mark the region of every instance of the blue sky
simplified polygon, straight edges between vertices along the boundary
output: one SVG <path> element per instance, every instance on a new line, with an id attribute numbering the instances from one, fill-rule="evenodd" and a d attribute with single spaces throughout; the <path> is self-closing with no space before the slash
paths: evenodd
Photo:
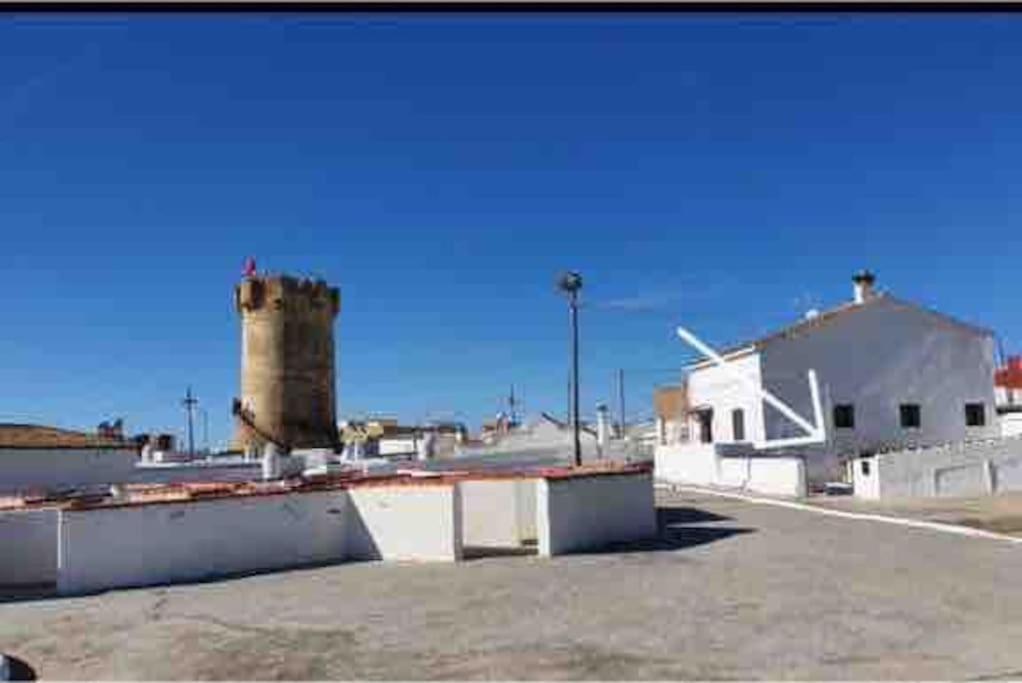
<path id="1" fill-rule="evenodd" d="M 512 382 L 530 411 L 564 412 L 567 373 L 566 308 L 552 286 L 559 269 L 584 273 L 582 406 L 612 398 L 614 370 L 625 368 L 630 412 L 649 414 L 652 386 L 673 380 L 686 352 L 671 330 L 682 322 L 714 344 L 757 334 L 849 297 L 852 271 L 869 266 L 885 289 L 998 331 L 1009 351 L 1022 351 L 1022 307 L 1019 302 L 1022 130 L 1022 20 L 1005 16 L 453 16 L 7 16 L 0 19 L 0 309 L 0 419 L 85 427 L 122 414 L 131 429 L 182 429 L 180 398 L 189 382 L 208 411 L 212 440 L 230 434 L 229 399 L 238 393 L 239 325 L 230 300 L 245 255 L 255 255 L 261 268 L 319 275 L 343 289 L 337 335 L 341 415 L 378 411 L 410 420 L 455 416 L 475 424 L 494 414 Z"/>

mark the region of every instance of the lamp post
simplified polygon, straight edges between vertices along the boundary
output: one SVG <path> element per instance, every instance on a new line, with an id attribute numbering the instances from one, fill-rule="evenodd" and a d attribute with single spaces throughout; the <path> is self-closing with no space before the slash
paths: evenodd
<path id="1" fill-rule="evenodd" d="M 582 286 L 582 276 L 576 272 L 566 272 L 559 277 L 557 284 L 558 288 L 568 296 L 571 331 L 571 350 L 572 366 L 571 377 L 572 405 L 571 417 L 574 441 L 574 461 L 576 466 L 580 466 L 582 462 L 581 455 L 579 405 L 579 365 L 578 348 L 579 344 L 578 321 L 578 293 Z"/>

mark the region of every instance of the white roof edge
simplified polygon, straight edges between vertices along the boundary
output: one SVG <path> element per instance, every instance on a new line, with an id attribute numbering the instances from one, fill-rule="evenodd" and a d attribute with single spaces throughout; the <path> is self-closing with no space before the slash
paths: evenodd
<path id="1" fill-rule="evenodd" d="M 726 360 L 731 359 L 751 354 L 758 351 L 760 346 L 754 343 L 732 351 L 721 356 Z M 685 370 L 694 370 L 701 369 L 713 364 L 713 360 L 709 358 L 702 358 L 704 359 L 681 366 Z"/>

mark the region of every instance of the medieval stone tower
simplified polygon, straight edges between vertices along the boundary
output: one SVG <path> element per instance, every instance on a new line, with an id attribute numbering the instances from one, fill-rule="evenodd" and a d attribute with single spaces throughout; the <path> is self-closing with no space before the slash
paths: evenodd
<path id="1" fill-rule="evenodd" d="M 330 447 L 337 443 L 333 322 L 340 308 L 340 291 L 322 282 L 283 276 L 267 276 L 251 274 L 235 287 L 235 305 L 242 321 L 241 398 L 236 402 L 237 426 L 234 447 L 244 450 L 271 441 L 289 448 Z"/>

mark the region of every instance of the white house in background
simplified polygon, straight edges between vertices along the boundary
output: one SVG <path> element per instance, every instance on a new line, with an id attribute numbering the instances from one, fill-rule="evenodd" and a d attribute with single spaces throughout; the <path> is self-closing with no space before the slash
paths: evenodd
<path id="1" fill-rule="evenodd" d="M 999 369 L 995 375 L 995 396 L 1003 437 L 1022 435 L 1022 356 L 1012 356 L 1007 359 L 1005 366 Z"/>
<path id="2" fill-rule="evenodd" d="M 720 355 L 812 422 L 813 411 L 806 371 L 813 369 L 817 372 L 827 434 L 827 444 L 791 450 L 804 456 L 810 485 L 847 477 L 843 463 L 856 455 L 907 445 L 925 445 L 1000 435 L 994 399 L 994 344 L 992 332 L 874 290 L 874 275 L 864 271 L 854 276 L 854 300 L 824 312 L 811 312 L 806 318 L 776 333 L 723 351 Z M 689 440 L 704 443 L 753 443 L 804 435 L 801 429 L 712 362 L 706 359 L 686 367 Z"/>

